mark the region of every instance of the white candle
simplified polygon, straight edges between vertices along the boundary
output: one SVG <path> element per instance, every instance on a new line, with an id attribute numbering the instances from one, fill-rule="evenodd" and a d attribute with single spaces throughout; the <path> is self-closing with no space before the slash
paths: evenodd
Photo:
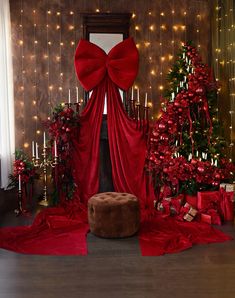
<path id="1" fill-rule="evenodd" d="M 54 151 L 55 157 L 59 157 L 57 155 L 57 143 L 55 139 L 54 144 Z"/>
<path id="2" fill-rule="evenodd" d="M 131 100 L 135 99 L 134 98 L 134 90 L 132 85 L 131 94 Z"/>
<path id="3" fill-rule="evenodd" d="M 46 135 L 44 131 L 43 138 L 44 141 L 43 142 L 44 148 L 46 148 Z"/>
<path id="4" fill-rule="evenodd" d="M 187 77 L 185 75 L 184 77 L 184 82 L 188 81 L 187 80 Z"/>
<path id="5" fill-rule="evenodd" d="M 211 165 L 213 165 L 214 164 L 213 159 L 212 157 L 211 159 Z"/>
<path id="6" fill-rule="evenodd" d="M 35 150 L 34 145 L 34 141 L 32 141 L 32 157 L 35 157 Z"/>
<path id="7" fill-rule="evenodd" d="M 76 101 L 78 104 L 78 87 L 76 87 Z"/>
<path id="8" fill-rule="evenodd" d="M 218 162 L 218 160 L 215 160 L 214 164 L 217 168 Z"/>
<path id="9" fill-rule="evenodd" d="M 200 152 L 196 151 L 196 157 L 198 157 L 199 153 Z"/>
<path id="10" fill-rule="evenodd" d="M 207 159 L 207 153 L 205 153 L 205 159 Z"/>
<path id="11" fill-rule="evenodd" d="M 69 93 L 68 102 L 70 105 L 71 101 L 71 97 L 70 90 L 69 88 Z"/>
<path id="12" fill-rule="evenodd" d="M 19 175 L 19 192 L 21 189 L 21 175 Z"/>
<path id="13" fill-rule="evenodd" d="M 186 89 L 188 89 L 188 83 L 186 83 Z"/>
<path id="14" fill-rule="evenodd" d="M 178 140 L 176 140 L 175 144 L 176 148 L 178 144 Z"/>
<path id="15" fill-rule="evenodd" d="M 36 159 L 39 159 L 38 152 L 38 145 L 36 141 Z"/>
<path id="16" fill-rule="evenodd" d="M 145 106 L 146 108 L 148 104 L 147 99 L 148 96 L 146 91 L 145 96 Z"/>
<path id="17" fill-rule="evenodd" d="M 179 89 L 177 86 L 176 91 L 178 94 Z"/>
<path id="18" fill-rule="evenodd" d="M 188 62 L 188 57 L 186 55 L 186 59 L 185 60 L 187 64 Z"/>
<path id="19" fill-rule="evenodd" d="M 185 59 L 185 52 L 183 52 L 183 59 Z"/>
<path id="20" fill-rule="evenodd" d="M 172 101 L 173 101 L 175 97 L 175 93 L 173 92 L 172 91 L 171 98 L 172 96 Z"/>
<path id="21" fill-rule="evenodd" d="M 137 88 L 137 102 L 139 102 L 139 88 Z"/>

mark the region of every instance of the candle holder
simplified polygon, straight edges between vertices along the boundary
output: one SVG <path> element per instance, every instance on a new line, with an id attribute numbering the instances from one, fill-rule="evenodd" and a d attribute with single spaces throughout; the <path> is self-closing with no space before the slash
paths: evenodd
<path id="1" fill-rule="evenodd" d="M 15 212 L 16 216 L 20 216 L 18 215 L 22 214 L 23 211 L 22 206 L 22 191 L 20 188 L 18 191 L 18 208 L 14 210 L 14 214 Z"/>
<path id="2" fill-rule="evenodd" d="M 80 107 L 80 102 L 76 102 L 75 104 L 74 102 L 74 106 L 76 107 L 76 111 L 79 115 Z"/>
<path id="3" fill-rule="evenodd" d="M 39 205 L 44 206 L 49 206 L 49 203 L 47 191 L 47 169 L 48 167 L 52 167 L 53 168 L 57 166 L 58 162 L 58 158 L 59 157 L 55 156 L 53 161 L 49 160 L 47 154 L 47 148 L 48 147 L 44 146 L 42 155 L 43 157 L 42 162 L 40 162 L 40 159 L 33 156 L 32 159 L 33 165 L 37 168 L 43 168 L 43 180 L 44 184 L 43 191 L 43 198 L 39 203 Z"/>
<path id="4" fill-rule="evenodd" d="M 68 102 L 64 104 L 68 107 L 66 108 L 71 108 L 73 104 L 70 102 Z"/>
<path id="5" fill-rule="evenodd" d="M 145 133 L 147 134 L 149 130 L 149 106 L 144 106 L 144 118 L 143 123 L 144 121 L 143 125 L 145 129 Z"/>
<path id="6" fill-rule="evenodd" d="M 136 124 L 138 129 L 141 129 L 142 127 L 140 110 L 141 105 L 139 101 L 136 103 Z"/>

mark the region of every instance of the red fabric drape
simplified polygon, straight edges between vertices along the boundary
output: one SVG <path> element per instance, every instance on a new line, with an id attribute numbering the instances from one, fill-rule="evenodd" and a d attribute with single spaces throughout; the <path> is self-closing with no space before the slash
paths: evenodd
<path id="1" fill-rule="evenodd" d="M 61 255 L 72 254 L 87 254 L 86 235 L 89 229 L 87 222 L 86 206 L 89 197 L 98 192 L 99 182 L 99 145 L 101 125 L 105 95 L 107 95 L 108 116 L 107 114 L 108 135 L 112 168 L 113 183 L 116 191 L 133 193 L 140 199 L 142 222 L 139 237 L 142 255 L 157 255 L 168 253 L 177 252 L 190 247 L 196 243 L 222 242 L 232 238 L 206 224 L 198 223 L 178 222 L 172 218 L 163 218 L 155 213 L 153 207 L 154 194 L 152 184 L 148 182 L 144 170 L 146 143 L 143 133 L 136 128 L 136 123 L 127 116 L 123 108 L 118 88 L 126 90 L 130 87 L 136 76 L 138 68 L 138 52 L 132 39 L 126 39 L 111 50 L 108 55 L 95 45 L 83 40 L 79 43 L 75 57 L 75 65 L 78 77 L 86 90 L 94 90 L 81 116 L 80 131 L 78 140 L 74 140 L 74 147 L 72 152 L 74 177 L 77 185 L 77 189 L 71 202 L 62 201 L 61 207 L 45 209 L 36 217 L 31 227 L 0 228 L 0 247 L 24 253 L 49 254 Z"/>
<path id="2" fill-rule="evenodd" d="M 78 78 L 83 86 L 87 91 L 93 89 L 93 92 L 84 111 L 81 116 L 81 123 L 79 139 L 75 144 L 75 152 L 74 157 L 75 163 L 75 179 L 78 186 L 79 196 L 83 202 L 87 203 L 88 198 L 98 192 L 99 180 L 99 149 L 100 131 L 103 112 L 105 95 L 107 95 L 107 116 L 108 136 L 112 169 L 113 182 L 115 190 L 119 192 L 127 192 L 135 194 L 140 200 L 142 210 L 148 209 L 153 203 L 154 195 L 152 186 L 146 182 L 146 177 L 144 171 L 146 148 L 146 141 L 143 132 L 136 129 L 136 122 L 129 118 L 124 110 L 118 87 L 126 91 L 132 85 L 138 70 L 138 52 L 132 39 L 130 38 L 118 44 L 107 54 L 97 46 L 85 40 L 81 40 L 77 48 L 75 59 L 75 67 L 77 72 Z"/>

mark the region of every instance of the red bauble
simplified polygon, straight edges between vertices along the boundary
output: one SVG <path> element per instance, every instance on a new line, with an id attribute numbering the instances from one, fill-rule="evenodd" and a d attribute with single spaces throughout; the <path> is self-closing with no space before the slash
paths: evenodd
<path id="1" fill-rule="evenodd" d="M 206 170 L 201 166 L 200 166 L 197 168 L 198 172 L 202 173 Z"/>
<path id="2" fill-rule="evenodd" d="M 196 89 L 196 93 L 199 94 L 203 93 L 204 90 L 203 89 L 199 87 L 199 88 Z"/>
<path id="3" fill-rule="evenodd" d="M 165 130 L 166 129 L 166 125 L 164 123 L 160 123 L 158 126 L 160 130 Z"/>
<path id="4" fill-rule="evenodd" d="M 171 119 L 166 122 L 170 125 L 172 125 L 174 123 L 173 120 L 171 120 Z"/>
<path id="5" fill-rule="evenodd" d="M 193 158 L 191 161 L 191 165 L 192 163 L 193 165 L 197 164 L 198 161 L 197 160 Z"/>

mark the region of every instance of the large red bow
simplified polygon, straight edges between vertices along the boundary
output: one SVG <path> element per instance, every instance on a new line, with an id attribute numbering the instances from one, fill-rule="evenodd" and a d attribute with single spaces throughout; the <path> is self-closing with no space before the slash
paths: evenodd
<path id="1" fill-rule="evenodd" d="M 138 51 L 132 38 L 128 38 L 113 47 L 107 55 L 101 48 L 94 44 L 86 40 L 80 40 L 75 55 L 75 67 L 77 74 L 79 80 L 86 91 L 90 91 L 100 83 L 104 78 L 107 74 L 116 85 L 123 90 L 127 90 L 133 83 L 138 71 Z"/>

